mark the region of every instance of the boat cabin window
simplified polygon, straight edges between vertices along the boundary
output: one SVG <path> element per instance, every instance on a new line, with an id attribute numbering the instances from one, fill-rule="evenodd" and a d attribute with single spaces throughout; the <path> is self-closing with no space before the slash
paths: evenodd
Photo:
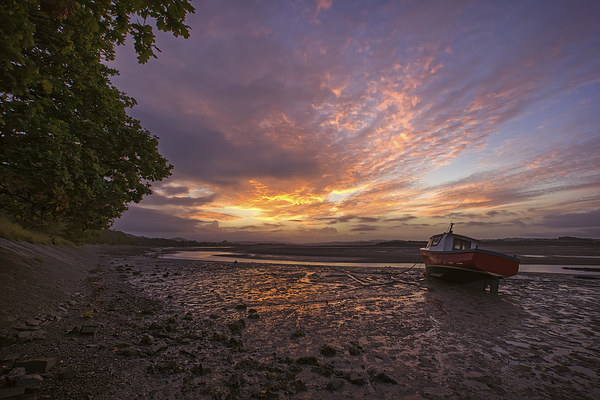
<path id="1" fill-rule="evenodd" d="M 471 242 L 466 240 L 455 238 L 454 237 L 453 249 L 456 250 L 463 250 L 470 249 L 471 247 Z"/>
<path id="2" fill-rule="evenodd" d="M 439 243 L 443 235 L 438 235 L 436 236 L 435 236 L 430 239 L 430 243 L 428 247 L 435 246 L 437 246 Z"/>

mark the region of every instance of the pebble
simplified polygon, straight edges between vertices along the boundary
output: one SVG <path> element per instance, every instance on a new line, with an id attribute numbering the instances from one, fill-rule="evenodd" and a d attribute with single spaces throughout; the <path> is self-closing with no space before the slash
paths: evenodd
<path id="1" fill-rule="evenodd" d="M 327 385 L 327 389 L 331 391 L 337 391 L 342 390 L 345 384 L 344 380 L 343 380 L 339 378 L 333 378 Z"/>
<path id="2" fill-rule="evenodd" d="M 367 383 L 367 379 L 365 375 L 361 373 L 357 372 L 351 372 L 348 379 L 352 384 L 357 385 L 364 385 Z"/>
<path id="3" fill-rule="evenodd" d="M 228 328 L 230 329 L 233 334 L 237 334 L 241 333 L 242 329 L 245 328 L 246 324 L 244 320 L 242 319 L 238 319 L 240 320 L 227 324 Z"/>
<path id="4" fill-rule="evenodd" d="M 41 359 L 22 360 L 18 360 L 14 362 L 14 367 L 20 367 L 24 368 L 27 373 L 43 373 L 47 372 L 51 369 L 56 365 L 56 358 L 39 358 Z"/>
<path id="5" fill-rule="evenodd" d="M 337 352 L 336 349 L 331 346 L 326 344 L 321 347 L 319 351 L 321 352 L 319 353 L 326 357 L 331 357 L 335 356 Z"/>

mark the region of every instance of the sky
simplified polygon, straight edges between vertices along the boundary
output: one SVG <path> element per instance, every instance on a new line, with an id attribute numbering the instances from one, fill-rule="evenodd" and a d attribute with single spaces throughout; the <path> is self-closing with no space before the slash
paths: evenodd
<path id="1" fill-rule="evenodd" d="M 130 113 L 159 139 L 159 150 L 174 166 L 172 177 L 153 185 L 153 194 L 129 208 L 112 228 L 137 235 L 215 241 L 273 241 L 294 243 L 375 240 L 424 240 L 455 223 L 455 232 L 479 238 L 548 237 L 570 236 L 600 238 L 600 1 L 343 1 L 339 0 L 225 1 L 193 1 L 196 12 L 185 20 L 192 30 L 189 40 L 158 34 L 158 58 L 138 65 L 131 45 L 120 47 L 113 66 L 121 72 L 112 83 L 138 102 Z"/>

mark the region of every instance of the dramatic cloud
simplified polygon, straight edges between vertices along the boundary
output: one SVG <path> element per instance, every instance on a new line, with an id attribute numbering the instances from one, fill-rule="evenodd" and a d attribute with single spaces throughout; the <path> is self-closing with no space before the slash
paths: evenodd
<path id="1" fill-rule="evenodd" d="M 187 21 L 193 27 L 189 41 L 159 35 L 158 45 L 162 51 L 158 60 L 139 66 L 129 49 L 121 49 L 115 66 L 122 72 L 114 84 L 139 101 L 132 114 L 160 138 L 160 149 L 175 166 L 173 177 L 155 186 L 156 193 L 125 214 L 115 227 L 137 233 L 141 211 L 160 210 L 154 226 L 155 232 L 168 232 L 178 220 L 187 237 L 213 239 L 270 239 L 305 241 L 350 239 L 356 234 L 383 239 L 428 237 L 453 219 L 468 233 L 487 237 L 528 235 L 544 231 L 550 236 L 589 233 L 560 219 L 549 225 L 552 216 L 591 213 L 600 207 L 597 194 L 600 190 L 600 59 L 596 54 L 600 44 L 600 5 L 596 2 L 537 1 L 492 3 L 466 1 L 412 2 L 379 1 L 352 2 L 323 1 L 239 2 L 204 1 L 196 3 L 197 13 Z"/>

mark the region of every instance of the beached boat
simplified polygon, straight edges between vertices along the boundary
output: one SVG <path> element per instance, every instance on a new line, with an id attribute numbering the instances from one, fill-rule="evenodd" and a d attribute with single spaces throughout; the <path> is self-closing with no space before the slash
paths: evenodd
<path id="1" fill-rule="evenodd" d="M 480 248 L 482 241 L 453 233 L 451 223 L 448 232 L 432 236 L 425 247 L 420 249 L 426 269 L 426 275 L 432 277 L 455 282 L 471 282 L 480 281 L 484 283 L 484 288 L 489 285 L 491 291 L 495 292 L 498 288 L 499 279 L 517 274 L 519 266 L 519 258 Z"/>

